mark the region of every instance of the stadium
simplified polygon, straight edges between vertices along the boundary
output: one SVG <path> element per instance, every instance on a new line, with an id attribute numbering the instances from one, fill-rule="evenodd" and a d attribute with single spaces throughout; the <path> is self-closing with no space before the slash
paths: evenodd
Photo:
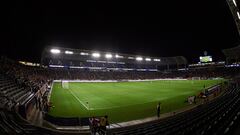
<path id="1" fill-rule="evenodd" d="M 220 50 L 224 55 L 225 61 L 214 61 L 212 57 L 205 52 L 203 56 L 199 56 L 199 62 L 195 64 L 191 64 L 185 56 L 164 56 L 160 57 L 149 54 L 136 55 L 136 52 L 128 53 L 124 53 L 113 51 L 100 51 L 93 48 L 88 50 L 77 48 L 65 47 L 54 45 L 44 46 L 44 48 L 41 52 L 40 62 L 30 62 L 13 59 L 3 55 L 0 59 L 0 134 L 27 134 L 59 135 L 64 134 L 72 135 L 79 134 L 92 134 L 101 135 L 105 134 L 114 135 L 156 135 L 162 134 L 167 135 L 206 135 L 231 134 L 236 135 L 240 133 L 240 45 L 233 47 Z M 227 0 L 225 4 L 229 6 L 238 31 L 240 33 L 240 17 L 238 7 L 240 1 L 234 0 Z"/>

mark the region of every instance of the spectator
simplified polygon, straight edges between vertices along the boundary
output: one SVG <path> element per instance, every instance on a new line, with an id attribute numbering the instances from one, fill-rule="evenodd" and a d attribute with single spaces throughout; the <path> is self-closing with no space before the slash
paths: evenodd
<path id="1" fill-rule="evenodd" d="M 99 119 L 98 119 L 94 117 L 90 118 L 90 124 L 91 134 L 95 135 L 98 131 L 99 133 Z"/>
<path id="2" fill-rule="evenodd" d="M 108 120 L 108 116 L 106 115 L 107 116 L 101 117 L 100 122 L 100 134 L 101 134 L 105 135 L 106 133 L 106 126 L 109 125 Z"/>
<path id="3" fill-rule="evenodd" d="M 159 102 L 157 106 L 157 116 L 159 119 L 160 115 L 161 107 L 161 103 Z"/>

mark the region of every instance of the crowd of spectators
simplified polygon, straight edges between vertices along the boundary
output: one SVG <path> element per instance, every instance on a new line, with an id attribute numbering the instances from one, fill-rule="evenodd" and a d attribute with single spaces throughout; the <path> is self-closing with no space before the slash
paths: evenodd
<path id="1" fill-rule="evenodd" d="M 1 58 L 1 65 L 0 70 L 9 76 L 18 80 L 19 82 L 31 87 L 34 92 L 38 90 L 47 83 L 51 82 L 53 80 L 65 80 L 63 79 L 70 80 L 122 80 L 129 79 L 133 80 L 144 79 L 150 79 L 173 78 L 184 78 L 189 79 L 193 77 L 198 77 L 206 79 L 216 77 L 231 77 L 238 74 L 240 70 L 239 68 L 228 68 L 224 67 L 211 69 L 205 68 L 207 69 L 197 69 L 187 70 L 177 71 L 179 70 L 171 71 L 162 71 L 158 72 L 152 71 L 114 71 L 82 69 L 57 68 L 52 68 L 34 67 L 23 65 L 15 61 L 7 59 Z"/>
<path id="2" fill-rule="evenodd" d="M 19 83 L 19 84 L 24 85 L 30 87 L 33 92 L 35 92 L 41 88 L 48 80 L 43 74 L 38 73 L 38 69 L 34 67 L 35 68 L 27 66 L 18 63 L 9 59 L 3 59 L 3 57 L 0 61 L 1 66 L 0 68 L 0 72 L 4 73 L 6 75 Z"/>

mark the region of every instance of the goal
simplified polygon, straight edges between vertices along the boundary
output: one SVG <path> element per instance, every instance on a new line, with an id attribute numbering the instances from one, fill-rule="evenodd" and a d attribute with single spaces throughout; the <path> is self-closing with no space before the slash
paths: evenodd
<path id="1" fill-rule="evenodd" d="M 69 82 L 65 80 L 62 80 L 62 84 L 61 82 L 62 86 L 62 88 L 67 89 L 69 89 Z"/>

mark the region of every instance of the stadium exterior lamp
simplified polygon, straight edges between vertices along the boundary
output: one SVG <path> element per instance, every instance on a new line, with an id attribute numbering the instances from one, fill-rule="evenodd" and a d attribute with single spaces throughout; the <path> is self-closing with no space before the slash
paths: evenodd
<path id="1" fill-rule="evenodd" d="M 145 61 L 151 61 L 151 58 L 145 58 Z"/>
<path id="2" fill-rule="evenodd" d="M 144 59 L 141 57 L 136 57 L 137 62 L 138 61 L 142 61 Z"/>
<path id="3" fill-rule="evenodd" d="M 107 54 L 104 56 L 108 59 L 111 59 L 112 58 L 112 54 Z"/>
<path id="4" fill-rule="evenodd" d="M 92 56 L 96 58 L 99 58 L 100 56 L 100 54 L 98 53 L 92 53 Z"/>
<path id="5" fill-rule="evenodd" d="M 71 51 L 67 51 L 69 50 L 65 51 L 65 54 L 73 54 L 73 52 Z"/>
<path id="6" fill-rule="evenodd" d="M 59 54 L 61 51 L 58 49 L 51 49 L 50 52 L 54 54 Z"/>

